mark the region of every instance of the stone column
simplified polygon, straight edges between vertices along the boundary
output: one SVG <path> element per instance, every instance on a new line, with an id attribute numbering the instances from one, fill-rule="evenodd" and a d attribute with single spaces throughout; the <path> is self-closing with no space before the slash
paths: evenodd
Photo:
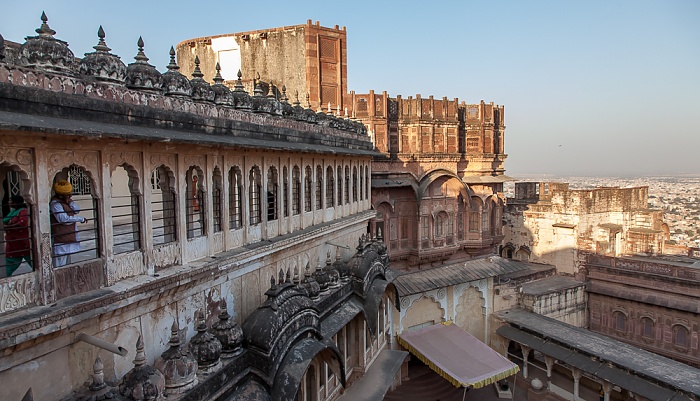
<path id="1" fill-rule="evenodd" d="M 523 356 L 523 369 L 522 374 L 523 372 L 523 378 L 526 379 L 528 378 L 528 359 L 529 353 L 531 350 L 530 348 L 526 346 L 521 344 L 521 349 Z"/>
<path id="2" fill-rule="evenodd" d="M 554 365 L 556 361 L 553 357 L 545 355 L 545 360 L 547 372 L 547 388 L 551 390 L 551 382 L 552 370 Z"/>
<path id="3" fill-rule="evenodd" d="M 576 401 L 580 400 L 579 395 L 579 384 L 582 373 L 581 370 L 574 367 L 571 368 L 574 382 L 573 392 L 573 400 Z"/>
<path id="4" fill-rule="evenodd" d="M 604 401 L 610 401 L 610 394 L 613 388 L 613 384 L 607 381 L 604 381 L 603 383 Z"/>

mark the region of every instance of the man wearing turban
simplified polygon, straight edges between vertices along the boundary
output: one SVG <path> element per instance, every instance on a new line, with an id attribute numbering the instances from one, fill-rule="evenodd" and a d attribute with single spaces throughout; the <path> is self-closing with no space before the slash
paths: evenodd
<path id="1" fill-rule="evenodd" d="M 76 223 L 84 223 L 88 220 L 78 215 L 80 208 L 72 199 L 72 185 L 67 180 L 58 180 L 53 184 L 54 195 L 50 202 L 50 213 L 53 249 L 53 256 L 54 267 L 60 267 L 70 263 L 70 255 L 74 254 L 80 251 L 80 246 Z"/>

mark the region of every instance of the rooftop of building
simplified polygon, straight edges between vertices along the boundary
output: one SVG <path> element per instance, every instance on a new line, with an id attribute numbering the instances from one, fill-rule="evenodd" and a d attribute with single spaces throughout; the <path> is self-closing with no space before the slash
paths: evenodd
<path id="1" fill-rule="evenodd" d="M 523 295 L 541 295 L 564 291 L 573 288 L 585 286 L 586 283 L 579 281 L 572 277 L 566 276 L 556 275 L 525 283 L 521 286 Z"/>

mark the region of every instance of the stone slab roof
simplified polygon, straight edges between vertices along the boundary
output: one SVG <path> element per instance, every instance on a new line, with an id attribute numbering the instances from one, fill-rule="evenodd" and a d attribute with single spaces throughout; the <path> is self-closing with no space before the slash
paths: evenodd
<path id="1" fill-rule="evenodd" d="M 469 260 L 465 262 L 455 263 L 427 270 L 407 273 L 400 275 L 394 282 L 400 295 L 404 296 L 460 284 L 528 269 L 527 263 L 495 256 L 488 256 Z"/>
<path id="2" fill-rule="evenodd" d="M 541 339 L 545 338 L 554 344 L 562 346 L 585 356 L 589 359 L 596 356 L 603 365 L 607 363 L 673 389 L 679 390 L 685 393 L 700 396 L 700 370 L 690 366 L 613 339 L 604 335 L 570 325 L 545 316 L 536 314 L 519 308 L 513 308 L 497 312 L 496 316 L 516 327 L 532 334 Z"/>
<path id="3" fill-rule="evenodd" d="M 551 276 L 538 280 L 523 284 L 522 287 L 522 293 L 526 295 L 540 295 L 563 291 L 571 288 L 580 287 L 585 287 L 586 283 L 579 281 L 572 277 L 560 276 Z"/>

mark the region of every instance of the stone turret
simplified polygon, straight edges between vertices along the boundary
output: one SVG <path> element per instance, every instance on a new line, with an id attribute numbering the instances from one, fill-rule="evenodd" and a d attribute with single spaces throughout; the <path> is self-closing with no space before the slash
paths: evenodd
<path id="1" fill-rule="evenodd" d="M 144 41 L 140 36 L 137 43 L 138 49 L 138 54 L 133 58 L 137 61 L 128 65 L 125 83 L 128 88 L 132 89 L 154 91 L 161 91 L 163 81 L 162 74 L 153 66 L 148 63 L 149 58 L 144 54 Z"/>
<path id="2" fill-rule="evenodd" d="M 233 101 L 230 89 L 224 84 L 224 80 L 220 73 L 221 69 L 220 65 L 217 61 L 216 68 L 216 74 L 213 79 L 214 83 L 211 87 L 215 94 L 214 99 L 214 103 L 218 105 L 231 106 L 233 105 Z"/>
<path id="3" fill-rule="evenodd" d="M 198 362 L 198 372 L 205 375 L 215 372 L 221 367 L 220 357 L 222 352 L 222 344 L 214 335 L 208 332 L 204 312 L 200 310 L 197 320 L 198 324 L 197 329 L 197 334 L 190 340 L 189 349 Z"/>
<path id="4" fill-rule="evenodd" d="M 143 337 L 139 335 L 136 346 L 136 356 L 133 362 L 135 367 L 125 374 L 119 386 L 119 394 L 128 400 L 139 401 L 164 401 L 165 380 L 164 376 L 159 370 L 152 366 L 146 364 Z"/>
<path id="5" fill-rule="evenodd" d="M 209 83 L 203 79 L 203 74 L 200 69 L 200 61 L 198 57 L 195 57 L 195 67 L 190 82 L 192 86 L 192 99 L 196 101 L 203 102 L 214 102 L 215 97 L 215 93 L 212 89 Z"/>
<path id="6" fill-rule="evenodd" d="M 230 315 L 228 314 L 226 301 L 223 297 L 220 302 L 220 306 L 219 321 L 212 324 L 210 331 L 220 342 L 222 346 L 221 358 L 230 358 L 240 354 L 243 352 L 242 344 L 243 342 L 243 332 L 240 326 L 230 319 Z"/>
<path id="7" fill-rule="evenodd" d="M 98 34 L 99 40 L 97 45 L 93 47 L 96 52 L 89 53 L 85 53 L 85 57 L 80 61 L 79 68 L 80 74 L 91 76 L 96 78 L 97 80 L 116 83 L 124 83 L 126 75 L 126 66 L 121 60 L 119 56 L 112 54 L 104 39 L 105 33 L 101 25 L 98 30 Z"/>
<path id="8" fill-rule="evenodd" d="M 156 362 L 156 366 L 163 374 L 165 378 L 165 395 L 169 396 L 182 393 L 194 387 L 198 382 L 196 374 L 198 369 L 198 365 L 196 360 L 190 353 L 187 347 L 182 346 L 179 336 L 179 326 L 176 318 L 171 326 L 171 337 L 168 344 L 170 348 L 161 354 L 161 358 Z"/>
<path id="9" fill-rule="evenodd" d="M 179 72 L 179 67 L 175 60 L 175 51 L 172 46 L 169 53 L 170 55 L 170 62 L 167 67 L 168 71 L 162 75 L 163 81 L 162 87 L 165 95 L 170 96 L 188 98 L 192 97 L 192 87 L 189 80 L 186 76 Z"/>
<path id="10" fill-rule="evenodd" d="M 68 48 L 68 43 L 55 38 L 56 31 L 50 28 L 47 22 L 48 20 L 46 14 L 42 12 L 41 19 L 43 24 L 35 31 L 40 35 L 26 37 L 26 42 L 20 47 L 20 63 L 27 67 L 44 69 L 56 72 L 71 74 L 75 61 L 74 53 Z"/>

